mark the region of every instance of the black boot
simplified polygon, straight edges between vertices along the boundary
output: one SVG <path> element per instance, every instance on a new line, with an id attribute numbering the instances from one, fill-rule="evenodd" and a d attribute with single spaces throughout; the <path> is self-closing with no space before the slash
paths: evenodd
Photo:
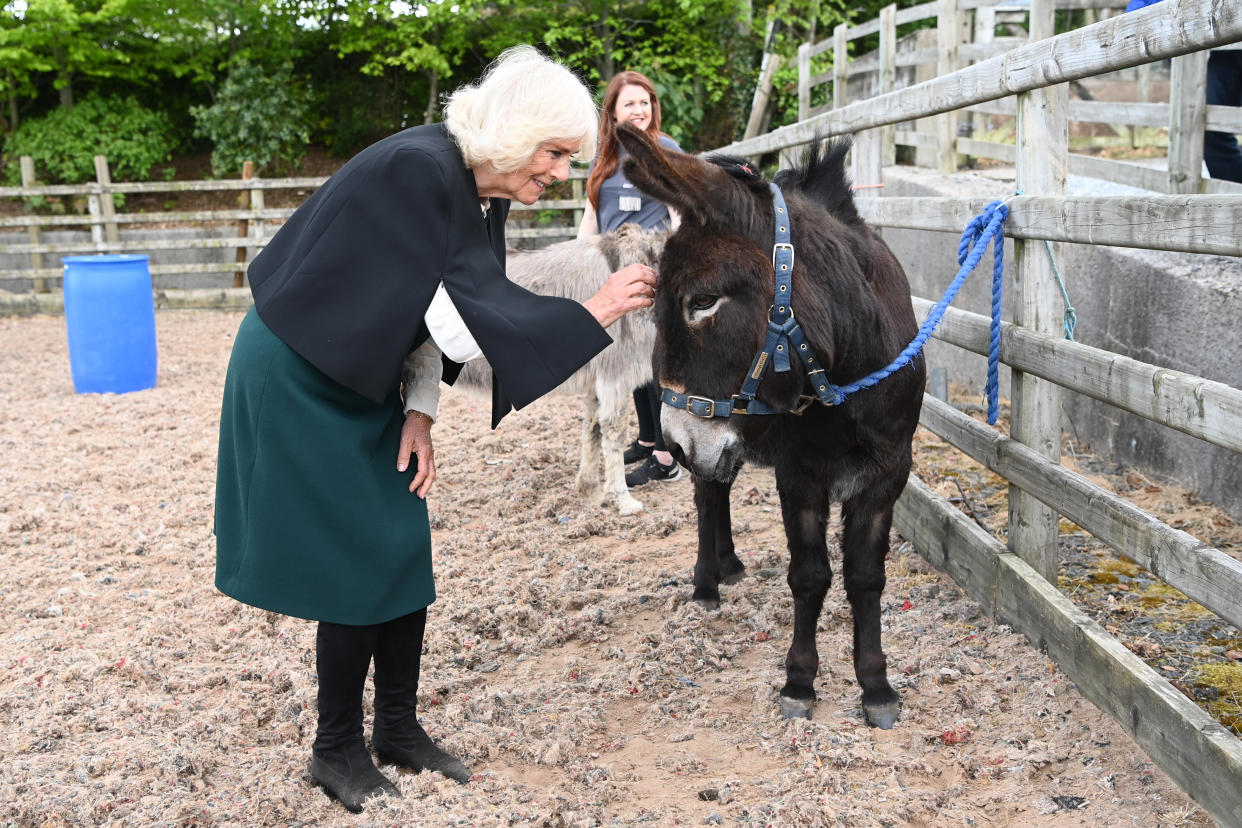
<path id="1" fill-rule="evenodd" d="M 431 740 L 417 720 L 416 707 L 426 609 L 379 625 L 375 648 L 375 716 L 372 743 L 381 762 L 401 765 L 419 772 L 426 770 L 435 771 L 464 785 L 473 774 L 461 761 L 441 749 Z"/>
<path id="2" fill-rule="evenodd" d="M 384 794 L 399 796 L 397 789 L 375 766 L 363 740 L 362 715 L 362 692 L 376 637 L 375 626 L 351 626 L 320 622 L 317 632 L 318 711 L 319 715 L 316 738 L 313 747 L 311 774 L 313 781 L 352 812 L 359 813 L 368 797 Z"/>

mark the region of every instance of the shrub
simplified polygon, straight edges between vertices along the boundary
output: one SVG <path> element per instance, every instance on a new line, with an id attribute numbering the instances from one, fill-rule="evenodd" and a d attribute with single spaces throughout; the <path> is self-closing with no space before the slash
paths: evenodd
<path id="1" fill-rule="evenodd" d="M 309 138 L 309 108 L 304 91 L 293 79 L 291 70 L 286 66 L 270 74 L 243 59 L 235 64 L 211 106 L 191 107 L 191 113 L 196 123 L 195 134 L 213 141 L 212 166 L 216 176 L 239 174 L 245 160 L 254 161 L 256 172 L 270 167 L 282 171 L 295 169 L 304 156 Z"/>
<path id="2" fill-rule="evenodd" d="M 168 160 L 175 145 L 170 122 L 165 114 L 145 108 L 132 98 L 88 96 L 69 107 L 60 107 L 39 118 L 26 121 L 6 139 L 4 147 L 7 158 L 6 177 L 10 184 L 20 184 L 19 156 L 33 156 L 39 179 L 48 184 L 74 184 L 95 180 L 94 155 L 107 156 L 112 179 L 119 181 L 147 180 L 153 165 Z"/>

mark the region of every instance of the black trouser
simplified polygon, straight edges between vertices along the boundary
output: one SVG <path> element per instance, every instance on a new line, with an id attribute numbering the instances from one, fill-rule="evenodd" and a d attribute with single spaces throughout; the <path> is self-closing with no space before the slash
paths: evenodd
<path id="1" fill-rule="evenodd" d="M 408 717 L 416 717 L 416 703 L 427 610 L 421 610 L 380 624 L 355 626 L 321 621 L 318 625 L 316 640 L 319 721 L 314 746 L 315 751 L 331 750 L 356 739 L 361 740 L 363 734 L 362 697 L 366 676 L 373 657 L 375 664 L 375 722 L 382 729 L 396 728 Z"/>
<path id="2" fill-rule="evenodd" d="M 1206 85 L 1206 104 L 1213 105 L 1242 106 L 1242 50 L 1222 50 L 1209 52 Z M 1210 174 L 1214 178 L 1238 182 L 1242 182 L 1242 150 L 1234 134 L 1207 130 L 1204 134 L 1204 158 Z"/>
<path id="3" fill-rule="evenodd" d="M 639 425 L 638 441 L 645 443 L 654 443 L 654 451 L 668 451 L 663 439 L 660 423 L 661 404 L 658 384 L 654 381 L 635 389 L 632 393 Z"/>

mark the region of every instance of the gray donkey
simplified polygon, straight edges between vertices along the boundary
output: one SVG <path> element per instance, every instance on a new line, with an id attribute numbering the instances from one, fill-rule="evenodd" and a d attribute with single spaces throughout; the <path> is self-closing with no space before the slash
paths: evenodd
<path id="1" fill-rule="evenodd" d="M 623 452 L 628 444 L 626 435 L 633 390 L 651 380 L 654 319 L 650 308 L 626 314 L 607 331 L 615 342 L 555 390 L 559 394 L 583 394 L 586 403 L 576 487 L 591 504 L 613 503 L 622 516 L 642 511 L 642 504 L 629 494 L 624 478 Z M 608 233 L 556 243 L 540 250 L 508 250 L 507 271 L 509 279 L 533 292 L 584 301 L 598 292 L 610 274 L 635 261 L 655 268 L 669 233 L 650 233 L 631 223 Z M 492 376 L 485 359 L 467 362 L 453 386 L 472 393 L 490 395 Z"/>

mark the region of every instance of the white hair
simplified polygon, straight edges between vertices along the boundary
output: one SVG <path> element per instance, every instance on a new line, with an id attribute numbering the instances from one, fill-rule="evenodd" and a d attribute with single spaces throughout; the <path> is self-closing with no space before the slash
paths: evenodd
<path id="1" fill-rule="evenodd" d="M 459 88 L 448 97 L 444 107 L 444 122 L 459 147 L 468 166 L 475 167 L 489 162 L 499 173 L 515 172 L 530 162 L 541 143 L 548 141 L 570 141 L 579 143 L 578 161 L 588 162 L 595 156 L 599 113 L 592 96 L 577 76 L 565 66 L 544 56 L 532 46 L 523 45 L 504 50 L 478 81 Z"/>

